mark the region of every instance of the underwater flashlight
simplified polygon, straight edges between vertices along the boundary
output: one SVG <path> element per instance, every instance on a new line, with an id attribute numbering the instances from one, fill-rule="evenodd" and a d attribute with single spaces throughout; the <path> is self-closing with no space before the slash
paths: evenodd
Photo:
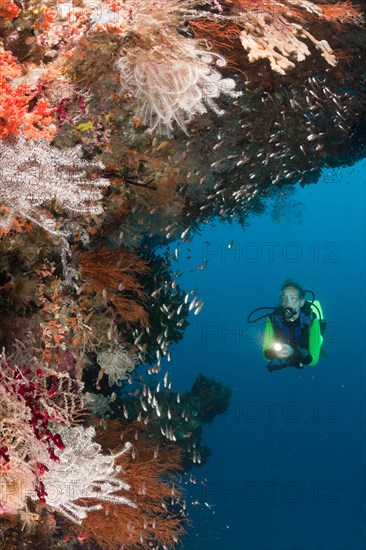
<path id="1" fill-rule="evenodd" d="M 274 346 L 274 350 L 277 351 L 277 352 L 282 350 L 282 344 L 280 343 L 275 343 Z"/>

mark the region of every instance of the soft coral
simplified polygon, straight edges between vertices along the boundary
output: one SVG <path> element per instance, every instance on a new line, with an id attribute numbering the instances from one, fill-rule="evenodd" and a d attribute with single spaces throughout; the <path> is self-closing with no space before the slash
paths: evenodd
<path id="1" fill-rule="evenodd" d="M 13 86 L 13 80 L 22 76 L 22 70 L 16 59 L 9 51 L 0 54 L 0 66 L 1 70 L 0 83 L 1 90 L 0 101 L 0 138 L 3 139 L 11 135 L 18 135 L 22 133 L 28 138 L 43 138 L 52 139 L 55 132 L 55 126 L 53 125 L 55 108 L 50 107 L 48 101 L 44 99 L 37 100 L 38 88 L 22 83 L 17 86 Z M 31 106 L 32 101 L 37 101 L 33 109 Z"/>

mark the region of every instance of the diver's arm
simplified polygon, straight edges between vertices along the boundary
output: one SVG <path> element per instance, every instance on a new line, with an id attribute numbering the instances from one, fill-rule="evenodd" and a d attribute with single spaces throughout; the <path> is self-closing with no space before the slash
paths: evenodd
<path id="1" fill-rule="evenodd" d="M 273 345 L 275 341 L 274 338 L 274 331 L 272 323 L 268 316 L 265 326 L 263 341 L 262 346 L 262 350 L 263 356 L 266 361 L 272 361 L 275 357 L 275 350 L 273 349 Z"/>
<path id="2" fill-rule="evenodd" d="M 308 350 L 301 348 L 297 348 L 299 349 L 294 350 L 293 354 L 291 355 L 289 359 L 291 364 L 296 365 L 310 365 L 313 359 Z"/>
<path id="3" fill-rule="evenodd" d="M 310 363 L 307 364 L 310 366 L 314 366 L 318 363 L 321 347 L 323 342 L 323 338 L 321 334 L 319 319 L 315 318 L 311 326 L 309 334 L 309 353 L 312 359 Z"/>
<path id="4" fill-rule="evenodd" d="M 318 318 L 315 318 L 311 326 L 309 333 L 309 349 L 297 348 L 291 356 L 290 361 L 294 364 L 300 364 L 308 366 L 314 366 L 318 363 L 321 345 L 322 343 L 322 337 L 320 331 L 320 324 Z"/>

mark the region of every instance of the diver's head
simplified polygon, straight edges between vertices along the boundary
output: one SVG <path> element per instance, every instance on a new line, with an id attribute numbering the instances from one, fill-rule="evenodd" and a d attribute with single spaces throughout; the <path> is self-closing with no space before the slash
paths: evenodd
<path id="1" fill-rule="evenodd" d="M 305 302 L 303 289 L 298 284 L 293 281 L 289 282 L 285 282 L 281 289 L 280 300 L 283 318 L 288 321 L 294 321 L 299 318 L 301 308 Z"/>

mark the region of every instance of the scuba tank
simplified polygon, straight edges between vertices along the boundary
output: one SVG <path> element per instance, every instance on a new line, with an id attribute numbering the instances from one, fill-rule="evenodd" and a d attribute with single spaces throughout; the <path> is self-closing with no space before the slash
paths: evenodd
<path id="1" fill-rule="evenodd" d="M 327 323 L 324 318 L 322 308 L 319 301 L 314 299 L 313 300 L 310 305 L 311 308 L 319 320 L 321 336 L 324 338 L 324 335 Z"/>
<path id="2" fill-rule="evenodd" d="M 320 334 L 321 342 L 320 355 L 321 355 L 326 358 L 328 357 L 326 353 L 323 348 L 324 336 L 325 331 L 327 323 L 324 318 L 322 308 L 319 301 L 314 299 L 313 298 L 313 302 L 311 304 L 311 308 L 319 320 L 320 328 Z"/>

